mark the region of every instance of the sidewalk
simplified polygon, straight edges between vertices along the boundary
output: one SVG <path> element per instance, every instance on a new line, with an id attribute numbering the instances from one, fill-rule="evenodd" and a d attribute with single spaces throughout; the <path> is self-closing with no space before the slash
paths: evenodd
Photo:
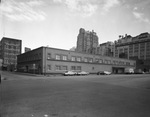
<path id="1" fill-rule="evenodd" d="M 30 73 L 18 72 L 12 72 L 10 73 L 21 75 L 34 76 L 40 77 L 45 75 L 39 74 L 34 74 Z"/>

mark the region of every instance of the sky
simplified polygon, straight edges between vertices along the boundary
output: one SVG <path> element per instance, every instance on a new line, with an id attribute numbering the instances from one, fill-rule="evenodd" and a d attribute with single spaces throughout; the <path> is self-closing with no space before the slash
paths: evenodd
<path id="1" fill-rule="evenodd" d="M 74 46 L 76 46 L 77 38 L 80 28 L 84 28 L 86 30 L 90 31 L 94 30 L 97 34 L 99 38 L 99 43 L 103 43 L 109 41 L 114 41 L 119 39 L 119 35 L 123 35 L 127 34 L 132 36 L 136 36 L 142 33 L 146 32 L 150 32 L 150 0 L 1 0 L 0 9 L 0 38 L 4 37 L 8 37 L 22 40 L 23 51 L 24 53 L 24 47 L 27 47 L 33 49 L 43 46 L 47 46 L 55 48 L 66 49 L 68 50 Z"/>

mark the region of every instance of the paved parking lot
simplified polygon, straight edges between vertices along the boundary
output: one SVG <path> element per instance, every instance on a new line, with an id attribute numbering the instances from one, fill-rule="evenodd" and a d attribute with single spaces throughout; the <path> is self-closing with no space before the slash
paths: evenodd
<path id="1" fill-rule="evenodd" d="M 10 73 L 3 73 L 3 77 L 7 79 L 2 81 L 0 92 L 1 96 L 1 106 L 0 111 L 2 117 L 150 117 L 150 75 L 116 75 L 104 76 L 100 75 L 100 76 L 95 75 L 83 76 L 48 76 L 50 77 L 25 75 Z"/>

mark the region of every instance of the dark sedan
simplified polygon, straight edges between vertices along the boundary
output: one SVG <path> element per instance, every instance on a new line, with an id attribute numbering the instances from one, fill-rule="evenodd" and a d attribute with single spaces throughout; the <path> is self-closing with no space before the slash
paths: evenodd
<path id="1" fill-rule="evenodd" d="M 110 75 L 112 73 L 108 71 L 100 71 L 96 73 L 98 74 L 96 75 Z"/>

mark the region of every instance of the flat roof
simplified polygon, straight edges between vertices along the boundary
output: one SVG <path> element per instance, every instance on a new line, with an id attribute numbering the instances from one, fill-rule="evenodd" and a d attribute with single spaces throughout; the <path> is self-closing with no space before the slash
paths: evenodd
<path id="1" fill-rule="evenodd" d="M 20 39 L 11 38 L 7 37 L 3 37 L 1 40 L 1 41 L 4 40 L 12 40 L 19 41 L 23 41 Z"/>

